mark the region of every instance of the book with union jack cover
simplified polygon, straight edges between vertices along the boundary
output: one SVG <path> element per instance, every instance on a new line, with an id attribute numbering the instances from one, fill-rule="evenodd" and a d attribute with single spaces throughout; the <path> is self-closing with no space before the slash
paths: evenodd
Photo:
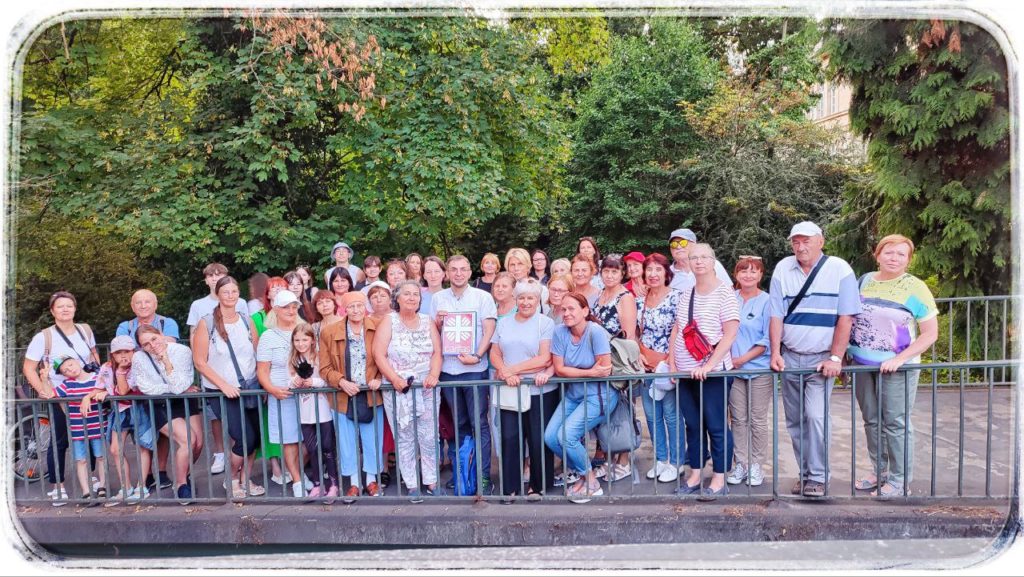
<path id="1" fill-rule="evenodd" d="M 474 310 L 469 312 L 450 312 L 445 315 L 442 325 L 441 332 L 442 351 L 444 355 L 474 354 L 476 345 L 477 314 Z"/>

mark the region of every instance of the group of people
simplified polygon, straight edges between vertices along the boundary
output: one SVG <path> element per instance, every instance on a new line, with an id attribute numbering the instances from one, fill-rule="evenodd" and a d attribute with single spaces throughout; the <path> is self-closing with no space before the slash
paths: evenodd
<path id="1" fill-rule="evenodd" d="M 25 355 L 23 375 L 40 398 L 67 398 L 50 407 L 54 432 L 46 470 L 55 506 L 67 502 L 63 461 L 70 445 L 83 499 L 107 499 L 107 506 L 145 498 L 155 485 L 172 489 L 183 504 L 193 500 L 189 469 L 203 451 L 205 420 L 210 422 L 213 474 L 225 473 L 224 487 L 234 500 L 267 492 L 252 476 L 256 458 L 269 459 L 275 481 L 298 498 L 353 501 L 360 496 L 378 496 L 391 481 L 387 456 L 394 452 L 398 477 L 413 503 L 445 492 L 438 486 L 439 458 L 456 467 L 462 445 L 472 443 L 485 493 L 497 485 L 503 495 L 538 499 L 560 486 L 574 503 L 604 494 L 602 484 L 633 475 L 628 452 L 589 451 L 587 434 L 608 420 L 618 404 L 640 397 L 655 457 L 646 478 L 676 485 L 678 494 L 726 495 L 730 484 L 761 485 L 770 441 L 768 414 L 777 370 L 789 433 L 800 472 L 792 493 L 823 497 L 828 481 L 826 415 L 834 382 L 845 362 L 879 367 L 877 372 L 859 374 L 855 386 L 873 467 L 855 483 L 884 497 L 908 493 L 913 468 L 911 414 L 919 371 L 899 369 L 916 361 L 937 337 L 937 308 L 926 284 L 907 272 L 915 244 L 901 234 L 884 237 L 874 251 L 879 268 L 858 278 L 844 260 L 823 254 L 824 234 L 813 222 L 800 222 L 788 236 L 794 254 L 776 264 L 767 293 L 761 288 L 766 263 L 757 255 L 739 256 L 731 278 L 711 248 L 685 227 L 669 234 L 668 253 L 601 255 L 594 238 L 581 237 L 574 258 L 550 261 L 544 250 L 509 249 L 503 261 L 490 252 L 482 258 L 476 279 L 466 256 L 390 259 L 368 256 L 356 267 L 354 250 L 344 241 L 333 246 L 324 288 L 316 288 L 307 266 L 275 278 L 259 272 L 248 280 L 249 302 L 223 265 L 212 263 L 202 271 L 210 293 L 191 304 L 186 344 L 174 320 L 157 314 L 157 295 L 143 288 L 130 297 L 135 317 L 118 325 L 107 363 L 101 363 L 91 327 L 75 322 L 76 300 L 70 292 L 56 292 L 49 301 L 54 324 L 34 336 Z M 621 340 L 636 342 L 648 379 L 623 395 L 611 386 L 612 350 Z M 114 460 L 120 492 L 107 497 L 103 457 Z M 142 469 L 134 476 L 122 453 L 131 433 Z M 452 419 L 454 441 L 443 454 L 439 431 L 444 418 Z M 119 401 L 104 412 L 106 396 L 139 398 Z M 500 459 L 500 479 L 492 477 L 492 453 Z M 707 458 L 713 462 L 710 479 L 702 478 Z M 100 478 L 88 478 L 91 458 Z M 681 378 L 653 378 L 662 373 L 679 373 Z M 560 386 L 552 378 L 581 379 Z M 173 448 L 172 477 L 166 472 Z M 486 379 L 502 385 L 473 385 Z"/>

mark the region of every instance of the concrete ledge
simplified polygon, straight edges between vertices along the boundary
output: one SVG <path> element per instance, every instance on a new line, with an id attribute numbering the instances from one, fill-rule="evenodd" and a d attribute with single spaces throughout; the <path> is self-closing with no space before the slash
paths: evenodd
<path id="1" fill-rule="evenodd" d="M 998 538 L 1011 518 L 1011 505 L 1007 499 L 970 499 L 885 501 L 840 499 L 825 501 L 731 498 L 710 503 L 692 500 L 664 499 L 643 502 L 618 500 L 577 505 L 560 501 L 503 505 L 495 501 L 470 503 L 450 499 L 414 505 L 399 501 L 359 502 L 353 505 L 236 504 L 181 506 L 174 505 L 95 508 L 19 506 L 14 519 L 22 524 L 22 535 L 51 551 L 95 545 L 95 554 L 115 546 L 122 555 L 137 547 L 166 546 L 172 556 L 184 554 L 176 545 L 224 547 L 245 546 L 364 550 L 401 547 L 517 547 L 665 543 L 754 542 L 890 539 Z"/>

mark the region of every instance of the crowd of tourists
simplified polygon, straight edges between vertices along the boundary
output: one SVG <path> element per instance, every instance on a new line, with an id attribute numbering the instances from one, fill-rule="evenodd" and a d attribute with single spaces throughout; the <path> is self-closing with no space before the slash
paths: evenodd
<path id="1" fill-rule="evenodd" d="M 900 369 L 916 362 L 937 337 L 937 307 L 925 283 L 908 273 L 915 243 L 901 235 L 885 236 L 873 251 L 879 268 L 858 277 L 843 259 L 823 254 L 824 233 L 812 222 L 794 224 L 788 238 L 794 254 L 776 263 L 765 291 L 765 262 L 759 255 L 740 255 L 729 273 L 711 247 L 686 228 L 669 233 L 667 253 L 602 254 L 594 238 L 582 237 L 572 258 L 551 260 L 545 251 L 516 248 L 482 257 L 476 277 L 466 256 L 364 257 L 357 267 L 355 250 L 345 242 L 334 244 L 322 287 L 307 266 L 276 276 L 256 273 L 243 286 L 216 262 L 202 270 L 209 293 L 191 304 L 184 335 L 175 320 L 158 314 L 158 296 L 143 288 L 130 296 L 134 317 L 119 324 L 104 363 L 89 325 L 76 322 L 77 299 L 70 292 L 55 292 L 48 305 L 55 324 L 35 334 L 24 357 L 23 374 L 39 399 L 61 398 L 50 406 L 52 430 L 46 474 L 55 507 L 68 502 L 64 460 L 71 447 L 79 498 L 111 505 L 145 499 L 156 486 L 172 490 L 182 504 L 194 499 L 190 471 L 209 440 L 210 474 L 224 474 L 223 487 L 234 500 L 267 494 L 266 475 L 256 475 L 256 459 L 268 461 L 271 481 L 295 498 L 330 502 L 382 495 L 388 484 L 400 482 L 412 503 L 443 494 L 462 494 L 476 476 L 483 492 L 534 499 L 563 494 L 576 503 L 604 494 L 605 484 L 632 477 L 639 461 L 596 433 L 621 406 L 640 406 L 655 453 L 645 477 L 659 483 L 673 483 L 677 494 L 716 498 L 737 484 L 762 485 L 769 457 L 773 372 L 781 372 L 781 397 L 799 473 L 791 492 L 813 497 L 825 495 L 829 478 L 827 413 L 834 382 L 845 364 L 870 365 L 879 370 L 859 375 L 856 387 L 872 468 L 856 479 L 856 487 L 882 497 L 908 494 L 913 470 L 911 410 L 920 371 Z M 629 360 L 631 350 L 646 374 L 641 385 L 621 391 L 612 384 L 614 354 Z M 469 476 L 456 474 L 466 453 L 477 456 Z M 442 487 L 439 472 L 450 465 L 453 477 Z M 118 479 L 105 479 L 106 461 L 112 462 Z M 138 458 L 124 458 L 128 442 L 134 442 Z M 500 385 L 472 386 L 472 381 L 496 380 Z"/>

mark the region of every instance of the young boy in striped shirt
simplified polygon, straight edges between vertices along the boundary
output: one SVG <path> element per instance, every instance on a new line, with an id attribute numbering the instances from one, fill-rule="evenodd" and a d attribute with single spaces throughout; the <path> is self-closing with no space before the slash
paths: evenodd
<path id="1" fill-rule="evenodd" d="M 92 410 L 84 414 L 81 410 L 81 399 L 94 390 L 104 388 L 97 382 L 96 374 L 83 371 L 82 363 L 77 358 L 60 356 L 54 359 L 54 369 L 66 379 L 56 387 L 54 392 L 59 397 L 69 399 L 62 407 L 67 414 L 71 438 L 72 451 L 80 487 L 86 491 L 81 498 L 88 499 L 93 497 L 89 480 L 89 451 L 95 457 L 97 473 L 100 487 L 96 492 L 95 497 L 106 498 L 105 481 L 105 450 L 103 446 L 103 421 L 99 404 L 92 404 Z"/>

